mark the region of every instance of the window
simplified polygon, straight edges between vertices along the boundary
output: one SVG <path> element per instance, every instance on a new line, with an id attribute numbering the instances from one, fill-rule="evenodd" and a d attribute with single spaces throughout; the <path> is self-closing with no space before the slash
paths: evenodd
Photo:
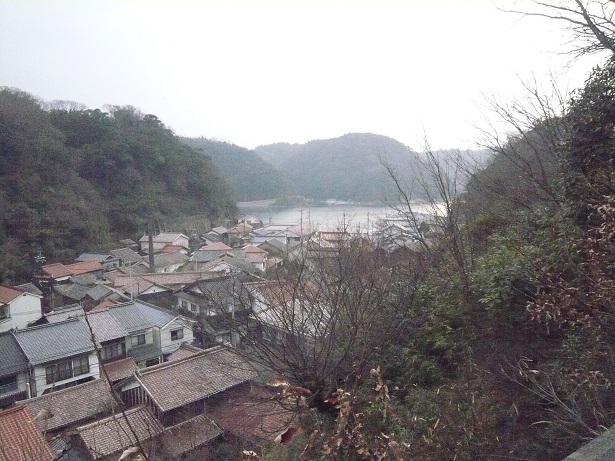
<path id="1" fill-rule="evenodd" d="M 136 346 L 145 344 L 145 335 L 144 333 L 142 334 L 135 335 L 131 337 L 131 342 L 133 347 Z"/>
<path id="2" fill-rule="evenodd" d="M 190 303 L 190 311 L 194 312 L 198 312 L 198 306 L 196 304 L 192 303 Z"/>
<path id="3" fill-rule="evenodd" d="M 179 328 L 181 329 L 171 330 L 171 340 L 175 341 L 176 340 L 181 339 L 184 337 L 183 328 Z"/>
<path id="4" fill-rule="evenodd" d="M 188 303 L 187 301 L 182 299 L 180 302 L 181 304 L 181 308 L 184 309 L 188 309 Z"/>
<path id="5" fill-rule="evenodd" d="M 125 342 L 120 342 L 122 343 L 118 343 L 107 345 L 102 347 L 101 352 L 101 357 L 103 361 L 107 361 L 115 358 L 125 356 Z"/>
<path id="6" fill-rule="evenodd" d="M 89 363 L 88 356 L 82 356 L 73 360 L 73 376 L 76 376 L 84 374 L 89 373 Z"/>
<path id="7" fill-rule="evenodd" d="M 71 360 L 62 361 L 46 367 L 46 383 L 51 384 L 77 376 L 89 373 L 89 359 L 87 355 L 84 355 Z"/>
<path id="8" fill-rule="evenodd" d="M 10 306 L 8 305 L 4 305 L 0 306 L 0 320 L 10 319 Z"/>

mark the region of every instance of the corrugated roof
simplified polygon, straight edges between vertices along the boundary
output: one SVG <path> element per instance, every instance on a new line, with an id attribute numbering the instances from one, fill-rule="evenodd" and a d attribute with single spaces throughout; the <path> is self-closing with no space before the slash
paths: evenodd
<path id="1" fill-rule="evenodd" d="M 53 392 L 20 402 L 26 408 L 32 419 L 44 409 L 52 415 L 48 418 L 42 418 L 38 423 L 41 430 L 51 431 L 89 420 L 94 417 L 110 413 L 118 407 L 109 387 L 104 379 L 96 379 L 86 383 Z"/>
<path id="2" fill-rule="evenodd" d="M 126 337 L 130 334 L 121 322 L 120 322 L 108 311 L 93 312 L 87 314 L 87 320 L 90 324 L 95 335 L 97 342 L 100 343 Z M 86 320 L 85 315 L 80 318 L 85 322 Z"/>
<path id="3" fill-rule="evenodd" d="M 141 443 L 159 435 L 164 429 L 159 421 L 144 407 L 140 406 L 125 412 L 126 417 L 120 413 L 91 424 L 77 428 L 77 432 L 95 460 L 117 453 L 137 444 L 137 440 L 133 434 L 131 427 Z M 127 417 L 130 427 L 126 421 Z"/>
<path id="4" fill-rule="evenodd" d="M 80 262 L 87 261 L 96 261 L 100 263 L 107 262 L 116 259 L 114 255 L 106 253 L 83 253 L 75 260 Z"/>
<path id="5" fill-rule="evenodd" d="M 91 339 L 90 332 L 86 325 L 78 319 L 71 319 L 66 321 L 18 330 L 14 332 L 15 337 L 26 356 L 33 365 L 37 365 L 56 360 L 77 355 L 91 352 L 95 349 Z"/>
<path id="6" fill-rule="evenodd" d="M 188 239 L 188 237 L 181 233 L 160 233 L 160 234 L 153 236 L 153 243 L 172 243 L 178 238 L 183 237 Z M 140 238 L 139 242 L 147 242 L 149 239 L 148 235 L 144 235 L 144 236 Z"/>
<path id="7" fill-rule="evenodd" d="M 83 299 L 87 294 L 90 287 L 81 284 L 73 283 L 74 284 L 57 285 L 53 287 L 55 291 L 64 296 L 73 300 L 79 301 Z"/>
<path id="8" fill-rule="evenodd" d="M 49 323 L 56 323 L 64 321 L 71 318 L 76 318 L 84 315 L 85 313 L 83 309 L 80 304 L 76 303 L 71 305 L 63 306 L 44 315 Z"/>
<path id="9" fill-rule="evenodd" d="M 19 346 L 18 342 L 10 332 L 0 333 L 0 378 L 16 374 L 21 371 L 27 371 L 28 367 L 28 362 L 27 358 Z"/>
<path id="10" fill-rule="evenodd" d="M 43 293 L 37 286 L 30 282 L 31 283 L 27 283 L 15 286 L 15 288 L 17 288 L 25 291 L 31 294 L 43 297 Z"/>
<path id="11" fill-rule="evenodd" d="M 153 359 L 162 357 L 163 354 L 160 348 L 154 343 L 147 344 L 133 347 L 126 353 L 138 363 Z"/>
<path id="12" fill-rule="evenodd" d="M 205 398 L 255 378 L 257 375 L 254 369 L 241 357 L 234 352 L 223 347 L 216 347 L 187 358 L 165 363 L 141 370 L 137 378 L 159 408 L 164 412 Z"/>
<path id="13" fill-rule="evenodd" d="M 98 285 L 91 288 L 87 291 L 87 295 L 95 301 L 99 301 L 114 292 L 108 287 L 104 285 Z"/>
<path id="14" fill-rule="evenodd" d="M 227 251 L 232 249 L 231 247 L 221 242 L 217 242 L 212 244 L 201 247 L 200 250 L 205 251 Z"/>
<path id="15" fill-rule="evenodd" d="M 51 461 L 53 458 L 53 454 L 45 439 L 42 434 L 23 407 L 18 407 L 0 412 L 0 461 L 14 461 L 18 460 L 39 461 Z"/>

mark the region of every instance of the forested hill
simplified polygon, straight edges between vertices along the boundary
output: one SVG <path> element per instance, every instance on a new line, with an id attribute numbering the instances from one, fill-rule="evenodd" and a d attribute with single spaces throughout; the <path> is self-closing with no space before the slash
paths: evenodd
<path id="1" fill-rule="evenodd" d="M 202 138 L 181 138 L 184 143 L 208 156 L 230 185 L 237 199 L 241 201 L 262 200 L 266 199 L 279 198 L 295 194 L 293 187 L 289 181 L 277 170 L 252 151 L 233 144 L 208 139 Z"/>
<path id="2" fill-rule="evenodd" d="M 359 133 L 352 133 L 333 139 L 311 141 L 305 144 L 292 144 L 280 143 L 256 147 L 256 153 L 283 173 L 295 186 L 300 195 L 315 199 L 334 199 L 358 201 L 378 201 L 393 193 L 393 184 L 387 176 L 381 160 L 385 160 L 405 175 L 404 179 L 411 184 L 421 175 L 421 167 L 418 154 L 394 139 L 380 135 Z"/>
<path id="3" fill-rule="evenodd" d="M 154 217 L 159 220 L 198 214 L 212 218 L 235 211 L 235 203 L 229 188 L 208 158 L 186 146 L 153 115 L 143 115 L 133 107 L 111 107 L 108 112 L 87 109 L 74 103 L 55 103 L 48 105 L 21 91 L 1 88 L 0 97 L 0 281 L 17 283 L 29 276 L 35 256 L 40 250 L 48 261 L 70 261 L 84 251 L 117 246 L 117 237 L 140 237 L 146 219 Z"/>

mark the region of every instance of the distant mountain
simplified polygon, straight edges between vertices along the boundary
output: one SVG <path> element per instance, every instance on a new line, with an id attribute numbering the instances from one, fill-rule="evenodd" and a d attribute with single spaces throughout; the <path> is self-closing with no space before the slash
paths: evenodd
<path id="1" fill-rule="evenodd" d="M 256 147 L 255 151 L 261 158 L 280 170 L 295 186 L 299 195 L 318 200 L 334 199 L 365 202 L 379 201 L 394 193 L 394 187 L 383 165 L 383 161 L 388 162 L 407 184 L 416 183 L 421 174 L 422 169 L 420 155 L 398 141 L 385 136 L 363 133 L 350 133 L 334 139 L 311 141 L 305 144 L 292 144 L 280 143 Z M 414 193 L 419 194 L 418 188 Z"/>
<path id="2" fill-rule="evenodd" d="M 286 177 L 259 156 L 253 151 L 228 143 L 201 138 L 181 138 L 183 142 L 194 149 L 203 153 L 208 156 L 233 190 L 235 197 L 240 201 L 250 201 L 285 197 L 294 193 L 293 187 Z"/>

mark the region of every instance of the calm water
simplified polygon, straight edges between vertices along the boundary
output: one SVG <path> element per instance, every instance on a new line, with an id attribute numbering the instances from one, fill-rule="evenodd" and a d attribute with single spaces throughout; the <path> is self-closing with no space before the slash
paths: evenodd
<path id="1" fill-rule="evenodd" d="M 278 207 L 272 206 L 266 202 L 244 202 L 238 204 L 241 213 L 259 218 L 265 224 L 295 224 L 303 222 L 317 227 L 321 230 L 332 230 L 345 228 L 351 232 L 363 231 L 367 230 L 371 233 L 378 220 L 395 215 L 395 211 L 388 207 L 353 204 L 338 204 L 323 206 L 301 207 Z M 428 212 L 427 207 L 418 204 L 412 209 L 417 212 Z"/>

